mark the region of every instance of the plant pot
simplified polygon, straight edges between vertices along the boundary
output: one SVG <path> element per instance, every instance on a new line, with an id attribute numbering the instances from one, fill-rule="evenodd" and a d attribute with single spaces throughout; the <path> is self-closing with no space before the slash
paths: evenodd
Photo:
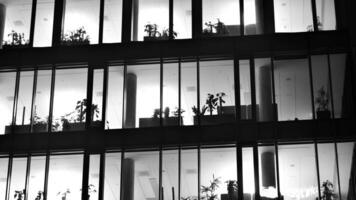
<path id="1" fill-rule="evenodd" d="M 233 123 L 235 122 L 235 115 L 231 114 L 224 114 L 222 115 L 206 115 L 200 116 L 200 121 L 201 125 L 214 125 L 218 124 Z M 196 116 L 194 116 L 194 125 L 198 125 L 198 117 Z"/>
<path id="2" fill-rule="evenodd" d="M 140 118 L 139 121 L 139 127 L 156 127 L 160 126 L 160 118 Z M 178 126 L 179 124 L 178 117 L 169 117 L 167 118 L 162 118 L 162 125 L 165 126 Z M 181 123 L 183 123 L 182 116 L 181 118 Z"/>
<path id="3" fill-rule="evenodd" d="M 63 128 L 62 131 L 81 131 L 85 130 L 85 122 L 77 122 L 73 123 L 69 123 L 63 124 Z M 103 122 L 100 121 L 96 121 L 92 122 L 90 126 L 97 129 L 101 127 L 101 123 Z"/>
<path id="4" fill-rule="evenodd" d="M 317 119 L 330 119 L 331 117 L 331 112 L 329 110 L 325 110 L 323 111 L 317 111 Z"/>
<path id="5" fill-rule="evenodd" d="M 8 134 L 12 132 L 13 130 L 13 133 L 30 133 L 31 126 L 28 124 L 26 125 L 16 125 L 12 126 L 10 125 L 5 127 L 5 134 Z M 33 128 L 32 132 L 48 132 L 48 128 L 47 124 L 34 124 L 32 128 Z"/>
<path id="6" fill-rule="evenodd" d="M 144 41 L 157 41 L 168 40 L 168 38 L 164 37 L 154 37 L 144 36 Z"/>

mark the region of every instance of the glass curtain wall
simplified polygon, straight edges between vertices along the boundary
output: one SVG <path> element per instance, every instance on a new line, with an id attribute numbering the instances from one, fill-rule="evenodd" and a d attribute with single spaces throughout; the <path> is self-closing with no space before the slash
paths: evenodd
<path id="1" fill-rule="evenodd" d="M 124 80 L 124 67 L 122 66 L 109 66 L 108 69 L 107 91 L 106 120 L 105 125 L 105 129 L 118 129 L 123 127 L 123 106 Z M 126 87 L 130 87 L 128 84 Z"/>
<path id="2" fill-rule="evenodd" d="M 179 120 L 179 116 L 183 113 L 179 109 L 178 101 L 179 99 L 179 91 L 179 75 L 178 63 L 164 63 L 163 66 L 163 93 L 162 118 L 163 126 L 175 126 L 179 125 L 179 121 L 182 123 L 184 123 L 181 116 Z"/>
<path id="3" fill-rule="evenodd" d="M 180 187 L 180 195 L 181 199 L 185 199 L 198 200 L 198 188 L 200 189 L 198 186 L 198 150 L 196 149 L 182 149 L 181 152 L 181 175 L 180 180 L 181 178 Z"/>
<path id="4" fill-rule="evenodd" d="M 0 119 L 0 134 L 5 134 L 10 133 L 11 129 L 12 117 L 14 101 L 15 92 L 16 76 L 16 72 L 0 72 L 0 108 L 1 112 Z"/>
<path id="5" fill-rule="evenodd" d="M 195 122 L 194 122 L 197 117 L 198 112 L 197 111 L 197 90 L 198 92 L 197 85 L 197 63 L 195 62 L 182 62 L 181 65 L 181 104 L 182 114 L 183 125 L 194 125 Z"/>
<path id="6" fill-rule="evenodd" d="M 254 167 L 253 148 L 251 147 L 244 147 L 246 148 L 242 148 L 242 166 L 243 180 L 242 185 L 243 183 L 243 200 L 254 200 L 255 198 L 255 180 Z M 238 183 L 241 184 L 241 182 Z"/>
<path id="7" fill-rule="evenodd" d="M 0 197 L 1 199 L 5 199 L 6 197 L 6 188 L 7 182 L 8 170 L 8 166 L 9 158 L 5 157 L 0 157 Z"/>
<path id="8" fill-rule="evenodd" d="M 103 37 L 103 43 L 116 43 L 121 42 L 122 22 L 122 10 L 123 0 L 105 0 L 104 15 Z"/>
<path id="9" fill-rule="evenodd" d="M 45 184 L 44 186 L 45 178 L 45 173 L 46 157 L 44 156 L 31 156 L 31 160 L 28 184 L 27 192 L 28 196 L 27 199 L 32 200 L 39 200 L 43 199 Z"/>
<path id="10" fill-rule="evenodd" d="M 95 69 L 93 73 L 93 92 L 92 101 L 91 120 L 91 125 L 94 127 L 100 127 L 102 123 L 103 101 L 103 89 L 104 80 L 103 82 L 104 76 L 104 69 Z"/>
<path id="11" fill-rule="evenodd" d="M 270 199 L 274 199 L 278 197 L 277 188 L 277 178 L 276 159 L 276 155 L 275 146 L 259 146 L 258 148 L 259 170 L 259 178 L 260 196 L 267 199 L 270 198 Z"/>
<path id="12" fill-rule="evenodd" d="M 121 174 L 121 153 L 106 153 L 105 156 L 105 174 L 104 195 L 104 199 L 107 200 L 120 200 Z"/>
<path id="13" fill-rule="evenodd" d="M 178 150 L 163 150 L 162 153 L 162 192 L 163 198 L 161 199 L 168 200 L 174 200 L 179 199 L 178 196 L 179 190 L 178 186 L 179 182 L 178 178 L 179 174 L 179 155 Z"/>
<path id="14" fill-rule="evenodd" d="M 12 159 L 11 179 L 10 185 L 9 196 L 10 198 L 14 196 L 14 199 L 23 199 L 26 193 L 25 187 L 26 183 L 26 176 L 27 162 L 27 158 L 25 157 L 16 157 Z"/>
<path id="15" fill-rule="evenodd" d="M 90 161 L 89 166 L 89 175 L 88 179 L 89 183 L 88 188 L 88 200 L 98 200 L 99 181 L 100 167 L 100 154 L 91 154 L 89 158 Z"/>
<path id="16" fill-rule="evenodd" d="M 244 120 L 252 119 L 252 112 L 251 91 L 250 62 L 249 60 L 240 60 L 239 63 L 239 70 L 240 90 L 240 109 L 241 119 Z"/>
<path id="17" fill-rule="evenodd" d="M 34 36 L 33 46 L 36 47 L 48 47 L 52 45 L 53 22 L 54 20 L 54 1 L 56 0 L 37 0 L 36 15 L 35 23 Z"/>
<path id="18" fill-rule="evenodd" d="M 173 0 L 173 29 L 176 34 L 176 35 L 172 36 L 177 39 L 188 39 L 192 37 L 192 0 Z"/>
<path id="19" fill-rule="evenodd" d="M 323 30 L 336 30 L 336 20 L 335 7 L 334 0 L 316 0 L 316 9 L 317 15 L 318 29 L 322 31 Z"/>
<path id="20" fill-rule="evenodd" d="M 353 182 L 355 171 L 355 164 L 354 160 L 355 156 L 355 143 L 353 142 L 346 142 L 342 143 L 338 143 L 337 145 L 338 161 L 339 165 L 340 187 L 340 192 L 341 196 L 340 199 L 342 200 L 346 200 L 350 199 L 355 198 L 354 188 L 354 182 Z"/>

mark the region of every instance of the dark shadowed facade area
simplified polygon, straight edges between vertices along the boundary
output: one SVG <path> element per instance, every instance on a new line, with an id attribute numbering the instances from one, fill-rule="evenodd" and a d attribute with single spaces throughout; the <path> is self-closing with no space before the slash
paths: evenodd
<path id="1" fill-rule="evenodd" d="M 356 0 L 0 0 L 0 200 L 356 200 Z"/>

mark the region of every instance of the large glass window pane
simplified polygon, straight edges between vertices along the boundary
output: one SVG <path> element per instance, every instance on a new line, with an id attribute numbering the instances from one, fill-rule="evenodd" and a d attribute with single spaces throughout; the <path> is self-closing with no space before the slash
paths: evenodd
<path id="1" fill-rule="evenodd" d="M 7 157 L 3 157 L 1 158 L 0 159 L 0 197 L 1 199 L 5 199 L 6 191 L 7 178 L 8 170 L 8 163 L 9 159 Z"/>
<path id="2" fill-rule="evenodd" d="M 1 20 L 1 24 L 5 24 L 3 30 L 1 26 L 1 30 L 4 32 L 0 32 L 0 40 L 3 45 L 10 45 L 8 46 L 17 45 L 28 45 L 29 41 L 30 27 L 31 20 L 32 4 L 32 0 L 0 0 Z"/>
<path id="3" fill-rule="evenodd" d="M 318 184 L 315 157 L 315 153 L 314 144 L 304 144 L 300 145 L 278 145 L 279 165 L 280 189 L 281 193 L 285 200 L 304 199 L 308 199 L 313 200 L 318 198 Z"/>
<path id="4" fill-rule="evenodd" d="M 178 150 L 166 150 L 162 152 L 162 184 L 163 194 L 164 200 L 178 200 L 178 178 L 179 172 L 178 174 L 179 169 L 178 162 Z"/>
<path id="5" fill-rule="evenodd" d="M 320 192 L 322 196 L 326 199 L 330 198 L 328 197 L 333 197 L 333 200 L 338 200 L 339 198 L 338 175 L 338 170 L 336 160 L 335 148 L 335 144 L 333 143 L 319 143 L 318 145 L 317 143 L 318 153 L 319 172 L 320 180 Z"/>
<path id="6" fill-rule="evenodd" d="M 92 103 L 91 118 L 92 122 L 92 126 L 96 127 L 100 127 L 100 126 L 102 122 L 102 118 L 103 98 L 103 87 L 104 69 L 95 69 L 93 75 L 93 90 Z"/>
<path id="7" fill-rule="evenodd" d="M 132 41 L 147 41 L 164 40 L 168 39 L 169 19 L 169 0 L 133 0 L 132 11 Z"/>
<path id="8" fill-rule="evenodd" d="M 122 8 L 123 0 L 106 0 L 105 2 L 104 13 L 103 42 L 106 43 L 116 43 L 121 42 L 122 22 Z"/>
<path id="9" fill-rule="evenodd" d="M 239 63 L 239 68 L 240 88 L 240 97 L 241 111 L 240 109 L 241 115 L 241 119 L 243 120 L 252 119 L 251 94 L 251 88 L 250 69 L 250 64 L 249 60 L 240 60 Z"/>
<path id="10" fill-rule="evenodd" d="M 256 17 L 256 1 L 254 0 L 244 0 L 244 33 L 247 35 L 252 35 L 257 34 Z M 262 2 L 261 0 L 260 2 Z"/>
<path id="11" fill-rule="evenodd" d="M 201 188 L 200 192 L 201 198 L 210 199 L 226 199 L 237 200 L 238 193 L 237 192 L 237 181 L 236 152 L 236 148 L 213 148 L 211 149 L 201 149 Z"/>
<path id="12" fill-rule="evenodd" d="M 98 200 L 99 179 L 100 169 L 100 155 L 98 154 L 94 154 L 96 155 L 90 155 L 89 172 L 89 178 L 88 193 L 89 197 L 88 200 Z"/>
<path id="13" fill-rule="evenodd" d="M 29 176 L 28 195 L 28 199 L 31 200 L 39 200 L 43 199 L 43 195 L 45 178 L 45 171 L 46 157 L 44 156 L 32 156 L 31 159 L 30 172 Z"/>
<path id="14" fill-rule="evenodd" d="M 143 65 L 127 66 L 126 83 L 126 87 L 125 116 L 125 128 L 142 127 L 146 127 L 159 126 L 160 124 L 160 64 L 149 64 L 147 65 Z"/>
<path id="15" fill-rule="evenodd" d="M 87 83 L 87 68 L 79 68 L 75 69 L 60 69 L 56 70 L 55 86 L 53 108 L 53 120 L 52 129 L 55 131 L 68 131 L 83 130 L 85 127 L 86 95 Z"/>
<path id="16" fill-rule="evenodd" d="M 163 120 L 163 125 L 166 126 L 174 126 L 178 125 L 179 121 L 179 113 L 181 113 L 178 107 L 179 107 L 178 102 L 179 96 L 178 98 L 179 93 L 178 82 L 179 82 L 178 77 L 178 63 L 168 63 L 163 65 L 163 71 L 163 116 L 162 114 Z"/>
<path id="17" fill-rule="evenodd" d="M 355 163 L 352 163 L 355 156 L 355 143 L 353 142 L 347 142 L 345 143 L 338 143 L 337 146 L 338 157 L 339 169 L 340 182 L 341 200 L 347 200 L 355 198 L 354 194 L 353 181 L 353 177 L 350 175 L 355 173 Z"/>
<path id="18" fill-rule="evenodd" d="M 54 17 L 54 0 L 37 0 L 36 15 L 34 34 L 34 39 L 33 43 L 34 47 L 40 47 L 51 46 L 52 40 L 53 25 Z"/>
<path id="19" fill-rule="evenodd" d="M 62 44 L 67 45 L 93 44 L 98 44 L 99 24 L 99 20 L 100 0 L 89 0 L 85 1 L 77 0 L 65 0 L 64 27 L 62 40 Z"/>
<path id="20" fill-rule="evenodd" d="M 274 146 L 260 146 L 259 148 L 258 146 L 259 162 L 259 172 L 260 196 L 263 197 L 267 198 L 276 199 L 278 196 L 277 191 L 276 170 L 276 166 L 275 155 L 276 155 Z"/>
<path id="21" fill-rule="evenodd" d="M 185 150 L 181 150 L 181 181 L 180 185 L 181 195 L 181 199 L 196 200 L 198 200 L 198 154 L 197 149 L 189 149 Z"/>
<path id="22" fill-rule="evenodd" d="M 173 28 L 177 35 L 174 37 L 178 39 L 191 38 L 192 36 L 192 0 L 174 0 L 173 3 L 173 22 L 174 28 Z"/>
<path id="23" fill-rule="evenodd" d="M 351 86 L 351 73 L 347 71 L 351 67 L 346 59 L 348 59 L 346 54 L 330 54 L 330 60 L 331 76 L 333 96 L 334 110 L 334 114 L 335 118 L 344 118 L 350 116 L 349 112 L 352 105 L 351 98 L 352 100 L 351 93 L 352 95 L 350 84 Z"/>
<path id="24" fill-rule="evenodd" d="M 255 77 L 256 99 L 256 116 L 258 121 L 273 121 L 274 119 L 274 112 L 273 97 L 272 76 L 271 59 L 269 58 L 258 58 L 260 59 L 255 59 Z"/>
<path id="25" fill-rule="evenodd" d="M 51 81 L 52 71 L 50 70 L 39 70 L 38 72 L 37 79 L 36 92 L 36 96 L 33 109 L 34 109 L 33 114 L 33 132 L 47 132 L 48 130 L 48 120 L 50 104 Z"/>
<path id="26" fill-rule="evenodd" d="M 275 32 L 302 32 L 313 31 L 313 24 L 312 13 L 311 0 L 300 0 L 296 1 L 288 0 L 274 0 L 274 4 L 275 26 Z"/>
<path id="27" fill-rule="evenodd" d="M 331 118 L 331 113 L 332 109 L 331 102 L 331 95 L 329 74 L 328 65 L 328 59 L 326 55 L 320 55 L 316 56 L 311 56 L 312 66 L 313 86 L 314 100 L 316 119 L 327 119 Z"/>
<path id="28" fill-rule="evenodd" d="M 47 199 L 64 200 L 74 200 L 81 199 L 82 180 L 83 160 L 83 155 L 51 155 L 50 158 L 50 162 L 48 178 L 48 184 Z"/>
<path id="29" fill-rule="evenodd" d="M 105 163 L 105 176 L 104 195 L 104 199 L 107 200 L 120 200 L 120 196 L 121 172 L 121 153 L 108 153 L 106 154 Z M 132 175 L 133 171 L 129 174 Z"/>
<path id="30" fill-rule="evenodd" d="M 308 59 L 297 59 L 295 60 L 278 60 L 274 61 L 274 73 L 275 93 L 276 101 L 278 112 L 278 121 L 291 120 L 297 120 L 312 119 L 312 104 L 310 83 L 309 68 Z"/>
<path id="31" fill-rule="evenodd" d="M 253 149 L 252 147 L 245 147 L 247 148 L 242 148 L 242 164 L 243 180 L 243 184 L 242 182 L 243 188 L 243 200 L 254 200 L 255 198 L 255 183 L 254 168 Z M 241 184 L 241 182 L 238 183 Z"/>
<path id="32" fill-rule="evenodd" d="M 197 63 L 195 62 L 182 62 L 181 65 L 181 107 L 185 112 L 182 113 L 183 118 L 183 124 L 186 125 L 192 125 L 194 124 L 194 120 L 192 119 L 196 118 L 197 112 L 196 107 L 197 109 Z"/>
<path id="33" fill-rule="evenodd" d="M 20 74 L 20 78 L 18 96 L 17 104 L 16 125 L 13 129 L 15 133 L 25 133 L 30 131 L 31 110 L 32 100 L 33 86 L 34 72 L 32 71 L 21 71 Z"/>
<path id="34" fill-rule="evenodd" d="M 212 0 L 202 0 L 202 15 L 203 28 L 202 26 L 204 36 L 227 36 L 240 35 L 240 24 L 239 5 L 239 1 L 231 0 L 218 0 L 220 1 Z"/>
<path id="35" fill-rule="evenodd" d="M 15 90 L 16 74 L 15 72 L 0 72 L 0 108 L 1 112 L 0 119 L 0 134 L 9 133 L 10 133 L 12 127 L 8 126 L 12 123 L 12 118 L 14 99 Z"/>
<path id="36" fill-rule="evenodd" d="M 318 25 L 318 29 L 321 30 L 336 30 L 336 22 L 335 9 L 334 0 L 316 0 L 316 6 Z"/>
<path id="37" fill-rule="evenodd" d="M 12 165 L 11 177 L 10 188 L 10 193 L 9 198 L 14 197 L 14 199 L 23 199 L 26 192 L 25 189 L 26 174 L 27 164 L 27 158 L 13 158 Z"/>
<path id="38" fill-rule="evenodd" d="M 200 105 L 202 109 L 202 114 L 200 117 L 200 121 L 202 125 L 216 124 L 223 123 L 233 123 L 235 120 L 235 106 L 234 83 L 234 64 L 232 60 L 225 60 L 223 61 L 210 61 L 200 62 Z M 204 114 L 203 112 L 204 109 L 206 109 Z"/>
<path id="39" fill-rule="evenodd" d="M 123 99 L 124 71 L 124 67 L 122 66 L 113 66 L 108 68 L 108 80 L 107 97 L 106 120 L 105 124 L 105 128 L 108 129 L 122 128 Z M 135 123 L 133 123 L 134 127 Z"/>
<path id="40" fill-rule="evenodd" d="M 146 152 L 135 152 L 125 153 L 125 158 L 123 168 L 122 187 L 122 191 L 126 191 L 123 195 L 122 199 L 127 199 L 140 200 L 144 199 L 159 200 L 159 153 L 156 151 L 148 151 Z"/>

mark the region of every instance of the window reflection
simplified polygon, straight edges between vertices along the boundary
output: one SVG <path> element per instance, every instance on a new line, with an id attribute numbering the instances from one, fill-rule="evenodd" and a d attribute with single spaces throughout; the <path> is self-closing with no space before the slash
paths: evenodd
<path id="1" fill-rule="evenodd" d="M 8 170 L 8 163 L 9 159 L 6 157 L 1 157 L 0 160 L 0 197 L 1 199 L 5 199 L 6 191 L 7 176 Z"/>
<path id="2" fill-rule="evenodd" d="M 31 158 L 31 162 L 29 178 L 28 195 L 28 199 L 31 200 L 39 200 L 43 199 L 44 192 L 45 172 L 46 156 L 32 156 Z"/>
<path id="3" fill-rule="evenodd" d="M 276 169 L 276 162 L 275 157 L 276 155 L 274 146 L 260 146 L 259 148 L 258 146 L 259 162 L 259 172 L 260 196 L 263 197 L 271 199 L 276 199 L 278 196 L 277 192 Z M 280 169 L 280 175 L 282 172 L 280 167 Z"/>
<path id="4" fill-rule="evenodd" d="M 179 199 L 178 196 L 179 189 L 178 188 L 178 172 L 179 168 L 178 164 L 178 150 L 164 150 L 162 153 L 162 187 L 164 200 L 172 200 Z"/>
<path id="5" fill-rule="evenodd" d="M 254 168 L 253 149 L 252 147 L 245 147 L 247 148 L 242 148 L 242 163 L 243 183 L 243 200 L 254 200 L 255 198 L 255 183 Z M 241 182 L 238 183 L 241 184 Z"/>
<path id="6" fill-rule="evenodd" d="M 256 9 L 257 6 L 256 3 L 262 3 L 262 1 L 248 0 L 244 0 L 244 34 L 247 35 L 253 35 L 257 34 L 257 27 L 256 18 L 257 16 L 256 14 L 257 12 L 260 16 L 262 13 L 258 13 L 258 11 Z"/>
<path id="7" fill-rule="evenodd" d="M 182 113 L 180 109 L 179 111 L 178 98 L 179 100 L 178 93 L 178 89 L 179 91 L 178 84 L 178 63 L 165 63 L 163 67 L 163 104 L 162 108 L 163 126 L 177 126 L 179 122 L 179 118 L 178 118 Z M 182 119 L 182 116 L 180 120 L 182 124 L 184 123 Z"/>
<path id="8" fill-rule="evenodd" d="M 88 200 L 98 200 L 99 181 L 100 167 L 100 155 L 98 154 L 92 154 L 94 155 L 90 155 L 89 171 L 89 175 L 88 180 L 89 178 L 88 193 Z"/>
<path id="9" fill-rule="evenodd" d="M 25 187 L 27 163 L 27 158 L 13 158 L 12 163 L 11 179 L 10 186 L 10 193 L 9 197 L 12 199 L 13 198 L 14 200 L 19 199 L 23 199 L 26 193 Z"/>
<path id="10" fill-rule="evenodd" d="M 122 128 L 123 99 L 124 83 L 124 67 L 122 66 L 112 66 L 108 68 L 108 76 L 107 101 L 106 116 L 105 129 L 109 129 Z M 129 88 L 129 85 L 125 86 Z M 136 123 L 133 123 L 133 127 L 134 125 Z"/>
<path id="11" fill-rule="evenodd" d="M 82 180 L 83 160 L 83 155 L 51 155 L 50 158 L 50 162 L 48 178 L 48 188 L 47 199 L 58 200 L 74 200 L 81 199 Z"/>
<path id="12" fill-rule="evenodd" d="M 198 153 L 197 149 L 184 149 L 186 150 L 181 150 L 181 180 L 180 191 L 181 189 L 180 195 L 181 199 L 183 199 L 198 200 Z"/>
<path id="13" fill-rule="evenodd" d="M 122 16 L 122 8 L 123 0 L 105 0 L 104 17 L 103 38 L 103 42 L 106 43 L 114 43 L 121 42 Z"/>
<path id="14" fill-rule="evenodd" d="M 352 163 L 353 159 L 355 155 L 355 143 L 353 142 L 346 142 L 344 143 L 338 143 L 337 146 L 338 155 L 339 169 L 340 181 L 341 195 L 340 199 L 343 200 L 354 199 L 355 197 L 354 189 L 352 185 L 354 183 L 352 180 L 352 176 L 355 172 L 355 163 Z"/>
<path id="15" fill-rule="evenodd" d="M 336 30 L 336 22 L 335 9 L 334 0 L 316 0 L 316 9 L 317 13 L 318 29 L 321 30 Z"/>
<path id="16" fill-rule="evenodd" d="M 107 153 L 105 159 L 105 176 L 104 195 L 104 199 L 107 200 L 120 200 L 120 196 L 121 172 L 121 153 Z"/>
<path id="17" fill-rule="evenodd" d="M 185 110 L 182 113 L 183 121 L 184 125 L 193 125 L 194 123 L 194 118 L 196 118 L 196 113 L 194 108 L 198 107 L 197 106 L 197 63 L 195 62 L 182 62 L 181 65 L 181 111 Z"/>
<path id="18" fill-rule="evenodd" d="M 35 27 L 34 35 L 34 39 L 33 43 L 34 47 L 46 47 L 51 46 L 52 40 L 53 25 L 54 15 L 54 0 L 37 0 L 36 14 Z"/>
<path id="19" fill-rule="evenodd" d="M 10 133 L 11 129 L 12 118 L 14 99 L 15 92 L 16 72 L 0 72 L 0 106 L 1 113 L 0 118 L 0 134 L 6 134 Z"/>
<path id="20" fill-rule="evenodd" d="M 252 119 L 251 92 L 251 88 L 250 69 L 250 64 L 249 60 L 240 60 L 239 63 L 239 68 L 240 88 L 240 100 L 241 108 L 240 106 L 241 112 L 241 119 L 243 120 Z"/>
<path id="21" fill-rule="evenodd" d="M 173 3 L 173 18 L 174 22 L 173 23 L 174 27 L 173 28 L 177 35 L 176 34 L 175 38 L 180 39 L 191 38 L 192 36 L 192 0 L 174 0 Z"/>
<path id="22" fill-rule="evenodd" d="M 91 117 L 91 125 L 94 127 L 100 127 L 102 122 L 103 102 L 103 87 L 104 69 L 95 69 L 93 75 L 93 89 Z"/>

